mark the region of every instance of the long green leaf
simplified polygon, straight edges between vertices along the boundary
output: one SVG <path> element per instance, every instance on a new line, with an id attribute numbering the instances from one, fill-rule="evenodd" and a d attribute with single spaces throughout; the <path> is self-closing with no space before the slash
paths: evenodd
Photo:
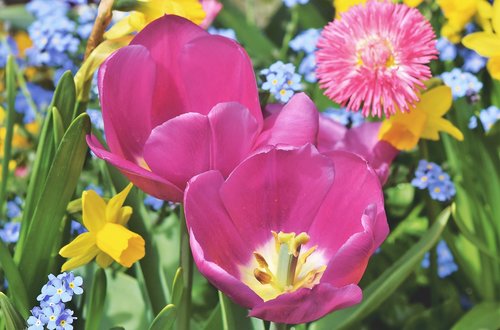
<path id="1" fill-rule="evenodd" d="M 30 307 L 28 302 L 28 298 L 26 290 L 20 273 L 17 266 L 14 262 L 10 253 L 5 245 L 0 240 L 0 264 L 1 268 L 4 272 L 9 285 L 9 290 L 12 294 L 12 298 L 17 308 L 21 311 L 22 315 L 26 318 L 28 317 L 28 311 Z"/>
<path id="2" fill-rule="evenodd" d="M 3 312 L 6 329 L 19 330 L 26 328 L 24 319 L 20 314 L 15 308 L 8 297 L 0 291 L 0 308 Z"/>
<path id="3" fill-rule="evenodd" d="M 89 299 L 87 300 L 86 321 L 85 326 L 85 330 L 99 329 L 101 320 L 104 310 L 104 306 L 106 294 L 107 286 L 106 274 L 103 268 L 99 268 L 95 273 L 91 291 Z"/>
<path id="4" fill-rule="evenodd" d="M 34 17 L 27 11 L 24 4 L 17 5 L 11 5 L 2 7 L 0 14 L 0 21 L 5 22 L 9 22 L 13 27 L 20 28 L 24 30 L 27 29 L 30 24 L 34 21 Z"/>
<path id="5" fill-rule="evenodd" d="M 57 148 L 54 142 L 54 132 L 52 115 L 52 111 L 49 111 L 45 119 L 39 140 L 35 159 L 31 173 L 23 214 L 22 227 L 14 259 L 19 262 L 24 246 L 25 239 L 31 225 L 31 220 L 36 207 L 43 193 L 41 187 L 44 187 Z M 56 107 L 60 113 L 62 122 L 65 129 L 69 126 L 75 105 L 76 92 L 72 74 L 68 70 L 61 78 L 57 86 L 49 109 Z"/>
<path id="6" fill-rule="evenodd" d="M 12 148 L 12 143 L 14 128 L 15 116 L 15 112 L 16 84 L 15 76 L 16 72 L 15 60 L 13 56 L 9 54 L 6 69 L 6 80 L 7 102 L 6 134 L 3 142 L 4 146 L 2 164 L 2 172 L 0 190 L 0 210 L 3 215 L 3 208 L 5 203 L 8 177 L 9 177 L 9 163 L 11 158 Z"/>
<path id="7" fill-rule="evenodd" d="M 396 262 L 373 282 L 368 287 L 364 292 L 364 298 L 362 303 L 357 306 L 335 312 L 312 324 L 310 330 L 322 330 L 345 329 L 353 326 L 379 307 L 384 300 L 388 298 L 413 271 L 421 261 L 425 253 L 436 243 L 447 223 L 450 216 L 450 208 L 448 207 L 442 211 L 430 229 L 423 236 L 418 243 L 409 250 Z"/>
<path id="8" fill-rule="evenodd" d="M 496 330 L 500 328 L 500 303 L 493 303 L 485 302 L 475 306 L 467 313 L 453 326 L 452 330 L 470 330 L 474 329 L 489 330 Z"/>
<path id="9" fill-rule="evenodd" d="M 172 304 L 168 304 L 170 305 L 165 306 L 161 311 L 155 318 L 152 323 L 149 329 L 152 330 L 167 330 L 171 329 L 174 324 L 175 321 L 177 316 L 177 308 Z"/>
<path id="10" fill-rule="evenodd" d="M 176 273 L 173 281 L 171 299 L 172 304 L 176 305 L 177 307 L 181 301 L 184 290 L 183 273 L 183 271 L 181 267 L 179 267 Z"/>
<path id="11" fill-rule="evenodd" d="M 221 292 L 220 291 L 218 292 L 220 305 L 221 306 L 222 322 L 222 326 L 223 330 L 228 330 L 235 329 L 235 325 L 230 303 L 228 298 Z"/>
<path id="12" fill-rule="evenodd" d="M 29 293 L 34 295 L 40 288 L 44 281 L 46 275 L 51 271 L 48 267 L 49 262 L 52 257 L 51 252 L 55 248 L 53 238 L 58 232 L 68 204 L 74 192 L 86 157 L 87 147 L 85 136 L 90 130 L 90 121 L 88 115 L 82 114 L 72 123 L 63 137 L 55 156 L 44 186 L 39 188 L 42 193 L 33 215 L 30 228 L 25 241 L 20 261 L 19 268 Z"/>

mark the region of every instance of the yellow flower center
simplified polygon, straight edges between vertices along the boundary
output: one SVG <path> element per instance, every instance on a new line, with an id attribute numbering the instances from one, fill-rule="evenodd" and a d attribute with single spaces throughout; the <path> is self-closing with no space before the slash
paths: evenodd
<path id="1" fill-rule="evenodd" d="M 392 67 L 396 64 L 393 52 L 393 48 L 390 42 L 383 38 L 376 36 L 372 36 L 358 43 L 356 48 L 357 57 L 359 66 L 364 66 L 374 70 L 379 69 L 384 69 Z"/>
<path id="2" fill-rule="evenodd" d="M 72 281 L 70 284 L 69 282 L 69 286 L 72 290 L 75 286 L 73 282 Z"/>
<path id="3" fill-rule="evenodd" d="M 277 85 L 278 81 L 277 79 L 273 79 L 272 82 L 273 85 Z"/>
<path id="4" fill-rule="evenodd" d="M 441 189 L 438 187 L 437 186 L 434 190 L 435 193 L 437 193 L 441 192 Z"/>
<path id="5" fill-rule="evenodd" d="M 280 92 L 281 95 L 285 95 L 286 94 L 286 90 L 285 89 L 281 89 Z"/>
<path id="6" fill-rule="evenodd" d="M 59 295 L 63 293 L 63 290 L 61 289 L 57 289 L 56 293 L 57 291 L 57 295 L 58 293 Z"/>
<path id="7" fill-rule="evenodd" d="M 242 281 L 256 293 L 265 301 L 271 300 L 284 293 L 293 292 L 301 288 L 312 288 L 319 283 L 322 276 L 327 267 L 325 259 L 321 253 L 317 251 L 317 246 L 311 247 L 304 252 L 301 252 L 301 247 L 309 242 L 309 237 L 305 232 L 298 234 L 281 232 L 277 233 L 272 231 L 273 238 L 253 253 L 253 258 L 248 265 L 241 267 Z"/>

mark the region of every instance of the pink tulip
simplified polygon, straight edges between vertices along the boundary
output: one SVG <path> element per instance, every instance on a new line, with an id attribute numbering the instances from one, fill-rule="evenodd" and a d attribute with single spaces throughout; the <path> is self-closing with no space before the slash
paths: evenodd
<path id="1" fill-rule="evenodd" d="M 392 147 L 389 143 L 379 140 L 378 135 L 381 123 L 379 122 L 366 122 L 357 127 L 349 129 L 322 114 L 319 119 L 319 130 L 317 147 L 322 153 L 339 150 L 352 152 L 365 159 L 378 175 L 382 184 L 386 182 L 389 175 L 390 165 L 399 152 L 396 148 Z"/>
<path id="2" fill-rule="evenodd" d="M 88 136 L 87 142 L 96 155 L 117 167 L 136 185 L 149 194 L 162 199 L 180 202 L 187 182 L 194 176 L 209 170 L 218 169 L 225 177 L 244 159 L 256 150 L 267 145 L 289 144 L 299 146 L 316 140 L 318 125 L 318 115 L 313 103 L 305 94 L 297 94 L 270 125 L 263 121 L 252 63 L 243 48 L 237 43 L 227 38 L 211 35 L 188 20 L 175 16 L 165 16 L 150 24 L 135 37 L 130 45 L 119 50 L 109 57 L 100 68 L 98 80 L 105 132 L 109 151 L 104 148 L 94 136 Z"/>
<path id="3" fill-rule="evenodd" d="M 267 147 L 244 161 L 226 178 L 218 171 L 208 171 L 193 178 L 187 187 L 184 199 L 186 218 L 194 260 L 202 274 L 215 286 L 239 304 L 250 309 L 250 316 L 281 323 L 294 324 L 313 321 L 334 310 L 351 306 L 361 301 L 362 293 L 358 285 L 370 257 L 389 233 L 384 209 L 383 194 L 378 177 L 363 159 L 351 153 L 336 151 L 327 156 L 319 153 L 311 144 L 297 148 Z"/>

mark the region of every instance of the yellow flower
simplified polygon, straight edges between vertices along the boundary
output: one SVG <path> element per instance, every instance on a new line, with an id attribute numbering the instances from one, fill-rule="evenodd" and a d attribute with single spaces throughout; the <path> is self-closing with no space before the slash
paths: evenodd
<path id="1" fill-rule="evenodd" d="M 421 99 L 409 113 L 403 113 L 399 112 L 382 123 L 379 133 L 379 139 L 386 141 L 399 150 L 411 150 L 416 146 L 420 138 L 434 140 L 439 140 L 439 132 L 445 132 L 453 136 L 458 140 L 463 140 L 463 135 L 459 129 L 455 127 L 452 123 L 441 117 L 450 109 L 452 102 L 452 96 L 451 89 L 446 86 L 438 86 L 421 95 Z"/>
<path id="2" fill-rule="evenodd" d="M 145 243 L 143 238 L 139 235 L 129 230 L 125 226 L 132 213 L 132 208 L 128 206 L 122 206 L 133 184 L 129 184 L 124 190 L 109 200 L 108 204 L 93 190 L 83 191 L 82 198 L 83 224 L 87 228 L 88 232 L 81 234 L 70 243 L 62 248 L 58 253 L 65 258 L 70 258 L 67 262 L 63 264 L 61 271 L 63 272 L 86 264 L 95 258 L 99 266 L 105 268 L 111 264 L 113 260 L 126 267 L 131 267 L 132 264 L 145 256 Z"/>
<path id="3" fill-rule="evenodd" d="M 473 33 L 468 35 L 463 38 L 462 43 L 467 47 L 474 50 L 481 55 L 489 58 L 487 66 L 488 70 L 493 78 L 500 80 L 500 1 L 495 1 L 493 5 L 492 26 L 494 31 L 488 32 L 486 31 Z"/>
<path id="4" fill-rule="evenodd" d="M 131 14 L 118 22 L 108 31 L 103 35 L 107 39 L 115 39 L 129 34 L 133 32 L 137 32 L 143 29 L 149 23 L 165 14 L 172 14 L 184 17 L 192 21 L 197 24 L 201 23 L 205 17 L 205 13 L 199 0 L 140 0 L 137 10 L 130 13 Z"/>
<path id="5" fill-rule="evenodd" d="M 333 0 L 333 4 L 335 8 L 336 16 L 338 19 L 340 16 L 340 14 L 346 11 L 353 6 L 360 4 L 364 4 L 368 1 L 366 0 Z M 416 7 L 421 4 L 423 0 L 403 0 L 403 3 L 410 7 Z"/>
<path id="6" fill-rule="evenodd" d="M 485 0 L 438 0 L 437 3 L 441 7 L 443 14 L 448 21 L 443 26 L 441 30 L 441 35 L 453 42 L 456 43 L 460 42 L 461 36 L 461 32 L 464 28 L 466 24 L 472 20 L 476 16 L 478 23 L 484 28 L 488 28 L 488 19 L 491 18 L 491 5 Z"/>

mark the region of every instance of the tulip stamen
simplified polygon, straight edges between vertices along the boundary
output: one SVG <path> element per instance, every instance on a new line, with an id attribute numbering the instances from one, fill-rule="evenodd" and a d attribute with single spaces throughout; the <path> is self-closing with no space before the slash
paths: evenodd
<path id="1" fill-rule="evenodd" d="M 274 247 L 269 250 L 264 248 L 258 250 L 263 252 L 253 252 L 254 259 L 258 266 L 253 268 L 253 276 L 258 282 L 263 287 L 253 284 L 249 286 L 265 300 L 268 300 L 287 292 L 293 292 L 301 288 L 308 288 L 310 289 L 320 282 L 322 276 L 327 267 L 324 265 L 317 265 L 320 267 L 315 267 L 308 262 L 310 256 L 317 251 L 317 246 L 314 246 L 301 253 L 301 247 L 309 242 L 309 236 L 304 232 L 299 234 L 279 232 L 272 232 L 274 240 L 272 243 Z M 317 263 L 318 259 L 316 257 L 313 263 Z M 271 264 L 267 261 L 273 261 Z M 267 289 L 263 288 L 269 285 Z"/>

